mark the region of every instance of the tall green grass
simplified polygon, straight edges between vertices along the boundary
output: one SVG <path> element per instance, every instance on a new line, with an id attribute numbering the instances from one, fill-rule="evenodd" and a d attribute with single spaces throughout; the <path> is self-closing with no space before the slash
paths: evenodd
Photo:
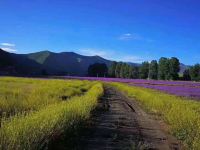
<path id="1" fill-rule="evenodd" d="M 76 96 L 67 101 L 62 102 L 49 105 L 37 111 L 24 116 L 22 114 L 8 119 L 9 120 L 4 120 L 0 129 L 0 149 L 5 150 L 17 150 L 28 149 L 32 150 L 39 149 L 44 145 L 50 141 L 53 137 L 59 135 L 72 126 L 76 125 L 79 122 L 86 119 L 90 116 L 90 112 L 96 107 L 98 98 L 103 94 L 102 84 L 97 83 L 91 87 L 88 92 L 81 96 Z"/>
<path id="2" fill-rule="evenodd" d="M 145 108 L 149 111 L 161 116 L 169 125 L 171 133 L 177 137 L 178 139 L 182 140 L 188 149 L 195 150 L 199 150 L 200 148 L 200 103 L 198 102 L 187 99 L 163 93 L 155 90 L 138 87 L 130 86 L 125 84 L 119 83 L 110 83 L 111 85 L 124 92 L 127 93 L 129 97 L 134 98 Z"/>
<path id="3" fill-rule="evenodd" d="M 63 101 L 62 97 L 66 98 L 69 98 L 76 95 L 80 95 L 82 94 L 90 88 L 93 84 L 94 83 L 86 81 L 70 80 L 52 80 L 42 79 L 20 78 L 14 78 L 6 77 L 4 78 L 0 78 L 0 115 L 3 114 L 10 115 L 14 115 L 18 113 L 22 113 L 32 111 L 38 110 L 48 105 L 61 102 Z"/>

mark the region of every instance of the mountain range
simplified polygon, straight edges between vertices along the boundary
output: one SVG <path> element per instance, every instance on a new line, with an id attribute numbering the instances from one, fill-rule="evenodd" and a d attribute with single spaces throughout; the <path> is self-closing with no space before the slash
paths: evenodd
<path id="1" fill-rule="evenodd" d="M 88 68 L 91 64 L 98 63 L 104 63 L 108 66 L 110 65 L 112 61 L 104 59 L 104 58 L 97 56 L 85 56 L 77 54 L 73 52 L 66 52 L 56 53 L 48 51 L 43 51 L 34 53 L 24 54 L 19 54 L 11 53 L 4 51 L 0 48 L 0 74 L 4 74 L 25 75 L 29 75 L 31 76 L 44 74 L 53 75 L 70 75 L 83 76 L 87 75 L 87 72 Z"/>
<path id="2" fill-rule="evenodd" d="M 15 75 L 32 76 L 47 75 L 45 74 L 52 75 L 66 75 L 81 76 L 85 76 L 87 75 L 88 67 L 93 64 L 96 63 L 104 63 L 108 66 L 113 62 L 110 60 L 105 59 L 99 56 L 85 56 L 72 52 L 66 52 L 56 53 L 49 51 L 43 51 L 34 53 L 24 54 L 20 54 L 10 53 L 0 49 L 0 75 Z M 180 65 L 181 69 L 180 73 L 182 73 L 188 66 L 187 66 L 183 64 Z M 141 64 L 133 63 L 128 63 L 138 67 Z"/>

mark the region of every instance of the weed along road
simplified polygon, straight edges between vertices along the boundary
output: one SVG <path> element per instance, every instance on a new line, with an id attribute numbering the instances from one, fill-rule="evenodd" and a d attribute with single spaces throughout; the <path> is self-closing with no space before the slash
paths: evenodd
<path id="1" fill-rule="evenodd" d="M 155 120 L 149 115 L 142 110 L 134 100 L 129 99 L 123 94 L 119 92 L 115 89 L 111 87 L 105 87 L 105 92 L 103 97 L 99 101 L 97 108 L 92 113 L 91 119 L 88 122 L 83 132 L 79 135 L 79 139 L 74 149 L 96 150 L 113 149 L 125 150 L 134 149 L 138 150 L 149 149 L 168 150 L 170 149 L 177 150 L 181 149 L 178 141 L 173 137 L 164 132 L 159 122 Z M 66 149 L 66 147 L 58 144 L 60 148 L 56 147 L 53 149 Z"/>
<path id="2" fill-rule="evenodd" d="M 85 145 L 86 145 L 85 149 L 120 149 L 118 150 L 125 149 L 158 149 L 162 150 L 173 149 L 179 149 L 178 142 L 173 138 L 163 132 L 160 127 L 159 123 L 154 120 L 141 109 L 134 101 L 129 99 L 121 93 L 110 87 L 105 87 L 105 94 L 99 102 L 98 108 L 94 113 L 92 119 L 92 126 L 87 130 L 91 132 L 87 136 L 83 137 Z"/>

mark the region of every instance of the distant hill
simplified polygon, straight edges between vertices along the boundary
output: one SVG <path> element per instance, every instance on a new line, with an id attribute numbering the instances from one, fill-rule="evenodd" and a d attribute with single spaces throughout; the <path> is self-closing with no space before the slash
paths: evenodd
<path id="1" fill-rule="evenodd" d="M 180 65 L 180 72 L 178 73 L 183 74 L 183 73 L 187 68 L 188 70 L 190 66 L 188 65 L 186 65 L 182 63 Z"/>
<path id="2" fill-rule="evenodd" d="M 26 54 L 21 54 L 9 53 L 0 49 L 0 74 L 7 75 L 21 75 L 28 76 L 47 75 L 45 74 L 52 75 L 64 75 L 83 76 L 87 75 L 87 71 L 89 66 L 95 63 L 105 63 L 108 67 L 112 62 L 111 60 L 107 60 L 101 57 L 97 56 L 85 56 L 72 52 L 66 52 L 56 53 L 48 51 L 43 51 L 34 53 Z M 180 66 L 180 74 L 182 74 L 189 66 L 182 64 Z M 139 66 L 142 65 L 138 63 L 134 63 L 126 62 L 134 66 Z"/>
<path id="3" fill-rule="evenodd" d="M 87 73 L 88 68 L 91 64 L 98 63 L 104 63 L 109 66 L 111 63 L 111 61 L 98 56 L 84 56 L 71 52 L 54 53 L 49 51 L 43 51 L 34 53 L 26 54 L 18 54 L 10 53 L 6 52 L 1 49 L 0 50 L 0 60 L 4 60 L 5 61 L 1 61 L 0 74 L 7 72 L 7 74 L 11 74 L 9 68 L 12 68 L 12 75 L 14 71 L 16 75 L 39 75 L 43 74 L 56 75 L 70 75 L 85 76 Z"/>

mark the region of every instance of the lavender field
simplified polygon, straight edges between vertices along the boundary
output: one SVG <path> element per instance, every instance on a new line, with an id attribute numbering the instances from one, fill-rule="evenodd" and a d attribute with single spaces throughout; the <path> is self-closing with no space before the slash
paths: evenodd
<path id="1" fill-rule="evenodd" d="M 177 95 L 178 96 L 191 98 L 196 100 L 200 100 L 200 84 L 199 82 L 181 81 L 170 81 L 152 80 L 133 79 L 129 79 L 111 78 L 104 78 L 86 77 L 65 77 L 68 78 L 72 79 L 91 80 L 98 80 L 108 82 L 117 82 L 126 83 L 133 86 L 137 86 L 147 88 L 153 89 L 168 93 L 169 94 Z"/>

